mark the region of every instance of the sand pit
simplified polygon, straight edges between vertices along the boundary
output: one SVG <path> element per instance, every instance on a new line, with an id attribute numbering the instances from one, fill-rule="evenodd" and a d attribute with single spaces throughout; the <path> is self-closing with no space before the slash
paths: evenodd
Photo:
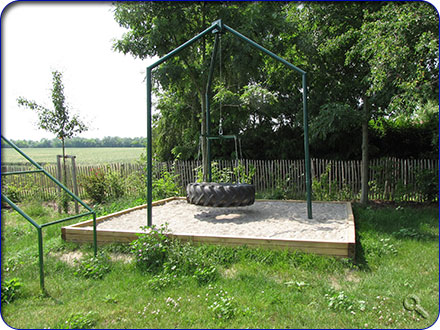
<path id="1" fill-rule="evenodd" d="M 290 246 L 313 252 L 334 255 L 350 255 L 350 244 L 354 244 L 354 222 L 350 203 L 332 202 L 313 202 L 313 219 L 307 219 L 306 202 L 296 201 L 256 201 L 252 206 L 223 208 L 206 207 L 189 204 L 181 197 L 161 202 L 152 208 L 153 218 L 153 224 L 157 226 L 167 224 L 168 231 L 175 237 L 191 241 L 225 244 L 267 245 L 277 247 Z M 97 219 L 98 242 L 115 241 L 129 241 L 136 238 L 135 233 L 143 232 L 141 228 L 147 224 L 146 206 L 142 206 Z M 63 228 L 63 236 L 66 240 L 81 241 L 80 236 L 91 238 L 92 224 L 90 220 L 79 224 Z"/>
<path id="2" fill-rule="evenodd" d="M 250 206 L 242 207 L 218 208 L 200 206 L 189 204 L 184 200 L 175 200 L 162 205 L 153 207 L 153 223 L 157 226 L 167 223 L 171 233 L 181 234 L 214 235 L 241 237 L 276 238 L 293 239 L 307 239 L 337 241 L 343 241 L 347 240 L 348 216 L 345 204 L 321 203 L 313 205 L 314 219 L 307 219 L 306 202 L 260 201 Z M 117 229 L 137 231 L 147 223 L 146 209 L 141 209 L 108 220 L 98 224 L 98 229 Z"/>

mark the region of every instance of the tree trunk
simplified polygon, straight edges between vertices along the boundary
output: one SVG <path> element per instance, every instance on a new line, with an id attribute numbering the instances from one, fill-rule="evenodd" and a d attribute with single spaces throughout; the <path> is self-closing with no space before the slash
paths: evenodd
<path id="1" fill-rule="evenodd" d="M 369 181 L 369 167 L 368 144 L 369 146 L 368 137 L 368 133 L 369 113 L 367 102 L 367 98 L 368 97 L 364 96 L 363 101 L 363 108 L 362 131 L 362 156 L 361 179 L 361 197 L 360 202 L 364 205 L 368 203 L 368 195 L 369 189 L 368 185 Z"/>
<path id="2" fill-rule="evenodd" d="M 63 167 L 63 180 L 62 182 L 65 187 L 67 187 L 67 170 L 66 163 L 65 146 L 65 142 L 63 138 L 62 140 L 62 147 Z M 63 190 L 62 195 L 62 206 L 65 213 L 67 214 L 69 210 L 68 209 L 68 197 L 67 193 Z"/>

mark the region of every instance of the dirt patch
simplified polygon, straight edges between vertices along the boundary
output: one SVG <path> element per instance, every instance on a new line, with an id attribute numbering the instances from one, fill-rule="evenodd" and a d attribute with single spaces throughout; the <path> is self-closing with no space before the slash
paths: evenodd
<path id="1" fill-rule="evenodd" d="M 79 261 L 83 256 L 84 255 L 83 252 L 79 251 L 70 251 L 72 252 L 62 253 L 49 253 L 50 256 L 54 257 L 59 260 L 64 262 L 71 266 L 74 266 L 76 261 Z"/>

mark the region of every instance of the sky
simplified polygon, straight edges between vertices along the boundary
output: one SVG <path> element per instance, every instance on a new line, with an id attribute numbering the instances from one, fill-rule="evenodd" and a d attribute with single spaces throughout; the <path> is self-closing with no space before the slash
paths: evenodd
<path id="1" fill-rule="evenodd" d="M 9 139 L 39 140 L 43 138 L 54 138 L 53 134 L 37 128 L 37 115 L 32 111 L 17 105 L 17 98 L 21 96 L 51 109 L 52 70 L 63 72 L 64 93 L 69 108 L 88 124 L 89 130 L 78 135 L 87 138 L 101 138 L 107 136 L 134 137 L 146 137 L 146 104 L 145 69 L 153 60 L 142 60 L 112 50 L 113 40 L 120 38 L 127 30 L 119 26 L 113 17 L 111 2 L 74 3 L 64 2 L 49 3 L 45 2 L 21 2 L 2 5 L 3 11 L 1 17 L 1 134 Z"/>
<path id="2" fill-rule="evenodd" d="M 50 93 L 52 83 L 52 71 L 57 70 L 62 72 L 66 99 L 71 110 L 79 115 L 89 125 L 89 130 L 79 136 L 89 138 L 101 138 L 107 136 L 134 137 L 146 137 L 146 114 L 145 69 L 153 60 L 143 60 L 135 59 L 129 54 L 125 55 L 112 50 L 113 40 L 120 38 L 126 30 L 118 25 L 113 17 L 111 2 L 42 2 L 36 1 L 11 3 L 11 0 L 0 0 L 1 18 L 1 132 L 6 138 L 36 140 L 43 138 L 54 138 L 53 134 L 37 128 L 37 115 L 30 110 L 19 107 L 16 100 L 19 96 L 32 100 L 47 107 L 52 107 Z M 438 9 L 440 0 L 429 1 Z"/>

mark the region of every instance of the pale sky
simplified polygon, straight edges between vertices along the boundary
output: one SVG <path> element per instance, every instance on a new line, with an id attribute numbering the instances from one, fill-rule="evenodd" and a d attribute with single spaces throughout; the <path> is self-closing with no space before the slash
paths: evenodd
<path id="1" fill-rule="evenodd" d="M 111 2 L 75 3 L 64 2 L 58 3 L 23 2 L 11 4 L 4 8 L 1 18 L 1 132 L 6 138 L 38 140 L 42 138 L 54 138 L 53 134 L 36 128 L 37 116 L 30 110 L 18 107 L 16 99 L 20 96 L 35 101 L 39 104 L 52 108 L 50 90 L 52 86 L 52 71 L 57 70 L 63 73 L 64 92 L 69 107 L 89 124 L 90 130 L 80 134 L 81 137 L 99 137 L 110 136 L 131 137 L 146 136 L 146 107 L 145 68 L 152 61 L 135 59 L 129 54 L 125 55 L 112 50 L 112 40 L 119 38 L 126 30 L 118 25 L 113 17 Z"/>
<path id="2" fill-rule="evenodd" d="M 11 0 L 0 0 L 0 7 L 3 11 L 1 17 L 1 134 L 10 139 L 25 139 L 38 140 L 42 138 L 54 138 L 52 134 L 36 128 L 37 116 L 32 111 L 18 107 L 16 99 L 20 96 L 33 100 L 40 104 L 51 107 L 50 91 L 52 84 L 52 71 L 57 70 L 63 72 L 66 99 L 72 110 L 79 114 L 89 125 L 89 131 L 82 133 L 80 137 L 97 137 L 112 136 L 131 137 L 146 136 L 146 96 L 144 79 L 146 66 L 153 61 L 135 59 L 131 56 L 112 51 L 112 40 L 120 37 L 126 30 L 120 27 L 113 18 L 111 3 L 107 2 L 19 2 L 8 4 Z M 429 1 L 438 9 L 439 0 Z"/>

